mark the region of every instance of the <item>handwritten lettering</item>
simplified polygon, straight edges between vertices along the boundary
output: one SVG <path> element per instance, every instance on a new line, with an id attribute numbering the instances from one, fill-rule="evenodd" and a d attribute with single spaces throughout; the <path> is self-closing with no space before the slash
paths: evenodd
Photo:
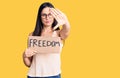
<path id="1" fill-rule="evenodd" d="M 38 46 L 39 47 L 53 47 L 60 46 L 60 42 L 58 41 L 54 41 L 42 40 L 33 39 L 29 39 L 29 47 L 34 47 Z"/>

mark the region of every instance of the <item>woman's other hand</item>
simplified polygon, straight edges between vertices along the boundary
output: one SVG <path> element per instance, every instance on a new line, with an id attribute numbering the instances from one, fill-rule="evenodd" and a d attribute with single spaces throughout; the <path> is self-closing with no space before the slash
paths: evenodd
<path id="1" fill-rule="evenodd" d="M 29 48 L 27 48 L 24 53 L 24 57 L 31 57 L 37 53 L 38 52 Z"/>

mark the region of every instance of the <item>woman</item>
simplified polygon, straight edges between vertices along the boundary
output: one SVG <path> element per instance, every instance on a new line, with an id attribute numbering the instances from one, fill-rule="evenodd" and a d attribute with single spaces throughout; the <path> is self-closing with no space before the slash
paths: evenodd
<path id="1" fill-rule="evenodd" d="M 67 18 L 64 13 L 63 13 L 59 10 L 54 8 L 54 7 L 51 3 L 47 2 L 46 2 L 42 4 L 39 9 L 37 19 L 35 30 L 31 33 L 30 34 L 29 36 L 33 36 L 48 37 L 59 37 L 61 41 L 61 42 L 65 40 L 68 36 L 70 31 L 70 25 Z M 29 67 L 30 67 L 28 74 L 28 78 L 61 78 L 60 76 L 61 72 L 60 67 L 60 53 L 53 53 L 55 54 L 51 53 L 44 54 L 42 53 L 43 54 L 37 53 L 38 52 L 32 50 L 29 48 L 28 48 L 24 51 L 23 56 L 23 60 L 26 66 Z M 62 26 L 62 29 L 60 30 L 59 26 Z"/>

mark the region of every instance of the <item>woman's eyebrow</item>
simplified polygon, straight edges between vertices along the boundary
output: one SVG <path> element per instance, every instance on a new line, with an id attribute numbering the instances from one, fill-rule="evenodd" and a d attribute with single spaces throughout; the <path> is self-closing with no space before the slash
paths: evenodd
<path id="1" fill-rule="evenodd" d="M 46 13 L 40 13 L 43 14 L 48 14 Z M 52 13 L 47 13 L 50 14 Z"/>

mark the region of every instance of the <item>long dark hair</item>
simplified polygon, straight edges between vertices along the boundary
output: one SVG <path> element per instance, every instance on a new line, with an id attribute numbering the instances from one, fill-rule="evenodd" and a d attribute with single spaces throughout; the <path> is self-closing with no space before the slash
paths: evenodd
<path id="1" fill-rule="evenodd" d="M 42 4 L 41 5 L 39 8 L 37 17 L 35 29 L 34 30 L 32 36 L 41 36 L 41 33 L 43 28 L 43 24 L 41 20 L 41 13 L 43 9 L 47 7 L 54 8 L 54 6 L 49 2 L 45 2 Z M 54 18 L 54 21 L 52 25 L 52 28 L 57 25 L 57 22 Z M 59 27 L 55 30 L 59 30 L 60 28 Z"/>

